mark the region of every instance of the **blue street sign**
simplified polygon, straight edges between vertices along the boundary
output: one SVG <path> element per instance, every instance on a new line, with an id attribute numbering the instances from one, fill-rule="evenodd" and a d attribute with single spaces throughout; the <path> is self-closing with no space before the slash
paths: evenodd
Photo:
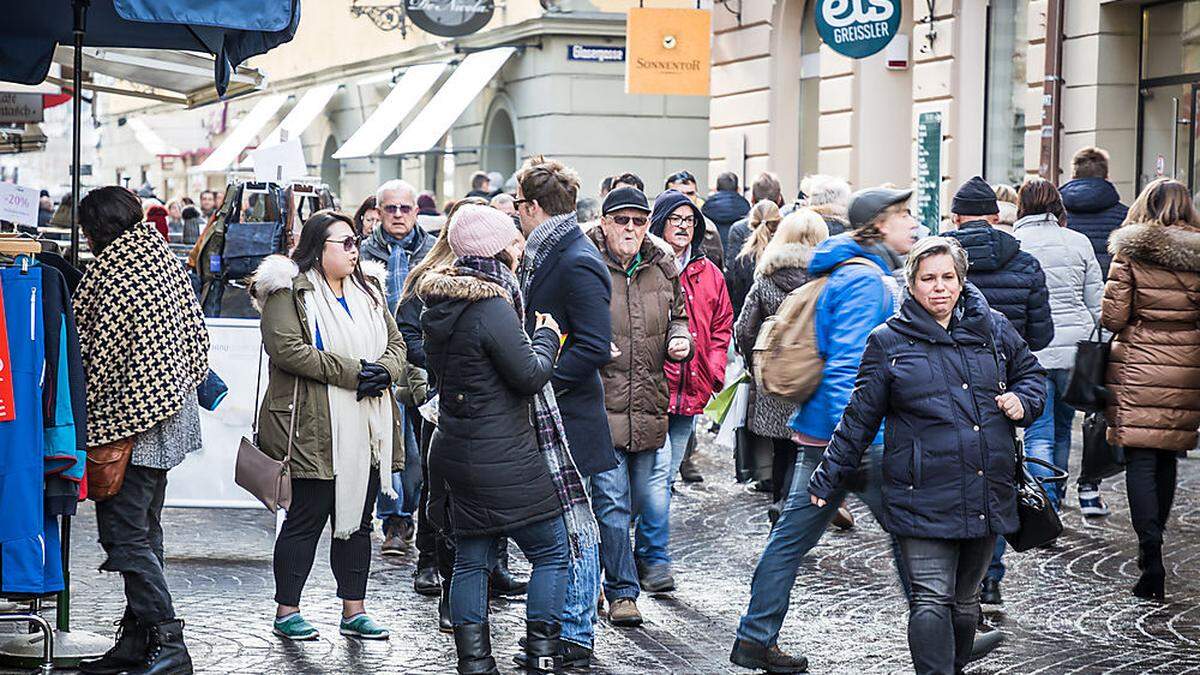
<path id="1" fill-rule="evenodd" d="M 851 58 L 860 59 L 876 53 L 883 49 L 897 34 L 901 20 L 902 6 L 901 0 L 819 0 L 815 13 L 816 28 L 822 39 L 835 51 Z"/>

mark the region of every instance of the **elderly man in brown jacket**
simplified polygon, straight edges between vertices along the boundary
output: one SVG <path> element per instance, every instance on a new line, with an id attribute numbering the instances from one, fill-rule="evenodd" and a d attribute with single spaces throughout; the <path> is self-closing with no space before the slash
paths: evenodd
<path id="1" fill-rule="evenodd" d="M 600 370 L 605 390 L 605 404 L 619 465 L 592 478 L 592 499 L 601 534 L 601 558 L 610 623 L 620 626 L 637 626 L 643 621 L 636 605 L 640 586 L 651 593 L 673 590 L 668 549 L 670 451 L 666 444 L 668 425 L 668 388 L 663 367 L 666 361 L 685 362 L 693 356 L 693 346 L 675 257 L 665 243 L 648 234 L 650 208 L 643 192 L 627 186 L 610 192 L 603 203 L 601 224 L 587 235 L 600 251 L 612 277 L 612 361 Z M 633 517 L 637 519 L 636 546 L 631 546 L 629 531 Z"/>

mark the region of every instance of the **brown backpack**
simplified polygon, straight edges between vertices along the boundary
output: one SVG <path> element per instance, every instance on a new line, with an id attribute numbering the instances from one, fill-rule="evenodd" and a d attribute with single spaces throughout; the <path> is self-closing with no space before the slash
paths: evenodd
<path id="1" fill-rule="evenodd" d="M 825 287 L 830 275 L 826 274 L 810 281 L 790 292 L 773 315 L 763 321 L 752 350 L 753 374 L 757 385 L 768 394 L 801 404 L 811 397 L 822 380 L 824 361 L 818 349 L 815 328 L 815 313 L 819 298 Z M 858 264 L 875 266 L 874 262 L 862 257 L 852 257 L 837 265 Z"/>

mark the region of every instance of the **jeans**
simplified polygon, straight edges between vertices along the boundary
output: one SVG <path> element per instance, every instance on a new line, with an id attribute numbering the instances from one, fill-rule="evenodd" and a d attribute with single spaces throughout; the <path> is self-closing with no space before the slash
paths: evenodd
<path id="1" fill-rule="evenodd" d="M 565 603 L 563 613 L 561 639 L 591 649 L 594 642 L 594 627 L 598 618 L 597 607 L 601 580 L 600 553 L 598 544 L 584 549 L 581 559 L 571 561 Z"/>
<path id="2" fill-rule="evenodd" d="M 509 530 L 502 534 L 455 537 L 456 555 L 450 589 L 450 610 L 452 622 L 456 626 L 488 622 L 488 584 L 489 572 L 495 565 L 498 544 L 502 536 L 507 536 L 517 543 L 532 566 L 526 600 L 527 620 L 557 624 L 561 623 L 567 590 L 570 564 L 566 526 L 561 516 Z"/>
<path id="3" fill-rule="evenodd" d="M 992 558 L 986 573 L 986 578 L 994 580 L 998 582 L 1002 581 L 1006 572 L 1006 567 L 1003 560 L 1006 550 L 1006 540 L 1002 537 L 997 537 L 994 547 Z"/>
<path id="4" fill-rule="evenodd" d="M 1076 411 L 1062 400 L 1069 381 L 1069 369 L 1047 369 L 1047 399 L 1043 414 L 1028 427 L 1023 436 L 1026 456 L 1043 460 L 1062 470 L 1067 471 L 1071 444 L 1072 426 Z M 1056 511 L 1060 509 L 1061 501 L 1065 495 L 1066 481 L 1044 484 L 1048 496 Z M 1034 477 L 1048 477 L 1052 472 L 1031 462 L 1027 467 Z"/>
<path id="5" fill-rule="evenodd" d="M 107 557 L 100 569 L 121 574 L 128 607 L 134 616 L 145 625 L 155 625 L 175 619 L 173 604 L 164 573 L 163 533 L 161 519 L 167 481 L 167 471 L 129 464 L 121 489 L 110 499 L 96 503 L 96 516 L 99 539 Z"/>
<path id="6" fill-rule="evenodd" d="M 822 509 L 811 503 L 808 488 L 810 478 L 821 458 L 822 448 L 801 445 L 790 490 L 779 519 L 772 530 L 753 574 L 749 607 L 741 619 L 737 632 L 739 639 L 770 647 L 775 645 L 789 606 L 791 592 L 801 560 L 819 541 L 835 514 L 837 507 L 844 499 L 847 489 L 839 490 Z M 873 445 L 868 448 L 859 471 L 848 489 L 856 493 L 880 523 L 882 511 L 882 445 Z M 893 558 L 898 570 L 903 591 L 908 595 L 907 578 L 896 540 L 892 538 Z"/>
<path id="7" fill-rule="evenodd" d="M 413 422 L 415 418 L 406 411 L 403 427 L 404 433 L 405 470 L 392 473 L 392 487 L 398 496 L 394 499 L 380 491 L 376 504 L 376 516 L 385 521 L 394 518 L 411 519 L 418 509 L 423 478 L 422 465 L 422 456 Z"/>
<path id="8" fill-rule="evenodd" d="M 1152 546 L 1162 546 L 1164 529 L 1173 503 L 1176 487 L 1178 453 L 1174 452 L 1147 448 L 1126 447 L 1126 482 L 1132 523 L 1141 547 Z"/>
<path id="9" fill-rule="evenodd" d="M 900 546 L 912 589 L 908 628 L 908 641 L 916 675 L 951 675 L 962 672 L 970 657 L 980 613 L 979 595 L 981 583 L 994 547 L 995 534 L 983 538 L 958 540 L 944 539 L 900 538 Z"/>
<path id="10" fill-rule="evenodd" d="M 669 449 L 665 446 L 657 450 L 632 453 L 616 449 L 617 467 L 592 476 L 592 501 L 601 536 L 601 561 L 605 573 L 604 590 L 609 601 L 623 598 L 636 599 L 640 592 L 635 556 L 638 564 L 651 567 L 671 564 L 668 548 L 669 534 L 669 493 L 668 476 L 671 458 Z M 636 518 L 636 547 L 631 547 L 629 529 Z"/>
<path id="11" fill-rule="evenodd" d="M 685 456 L 694 428 L 695 416 L 670 414 L 668 418 L 669 422 L 667 443 L 670 450 L 671 464 L 668 482 L 672 487 L 679 475 L 680 468 Z"/>

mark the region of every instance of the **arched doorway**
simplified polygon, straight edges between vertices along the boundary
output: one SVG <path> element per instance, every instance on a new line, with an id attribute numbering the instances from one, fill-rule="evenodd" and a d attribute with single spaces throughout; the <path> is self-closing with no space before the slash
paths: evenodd
<path id="1" fill-rule="evenodd" d="M 320 169 L 320 180 L 327 185 L 332 194 L 340 200 L 341 186 L 341 161 L 332 157 L 340 145 L 331 134 L 324 144 Z"/>
<path id="2" fill-rule="evenodd" d="M 508 110 L 503 107 L 496 107 L 493 112 L 488 122 L 484 137 L 481 169 L 485 171 L 496 171 L 501 173 L 507 178 L 517 171 L 518 163 L 518 156 L 514 124 Z"/>

